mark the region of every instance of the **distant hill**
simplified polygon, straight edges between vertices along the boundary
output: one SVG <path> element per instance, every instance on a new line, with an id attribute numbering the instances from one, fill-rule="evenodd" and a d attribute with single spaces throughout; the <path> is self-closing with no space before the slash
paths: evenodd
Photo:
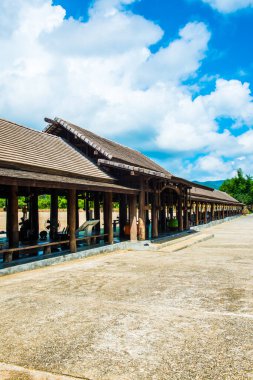
<path id="1" fill-rule="evenodd" d="M 222 184 L 223 184 L 224 180 L 219 180 L 215 181 L 207 181 L 203 182 L 197 181 L 192 181 L 198 184 L 213 188 L 218 190 Z"/>

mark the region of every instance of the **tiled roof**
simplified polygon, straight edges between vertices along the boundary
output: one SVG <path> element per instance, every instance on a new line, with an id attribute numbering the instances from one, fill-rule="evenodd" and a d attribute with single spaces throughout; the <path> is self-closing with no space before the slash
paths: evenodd
<path id="1" fill-rule="evenodd" d="M 205 189 L 196 187 L 192 187 L 191 191 L 191 195 L 195 198 L 201 198 L 215 201 L 214 200 L 232 203 L 236 203 L 240 204 L 240 202 L 231 196 L 224 192 L 218 190 L 214 190 L 210 188 L 210 190 Z"/>
<path id="2" fill-rule="evenodd" d="M 97 135 L 90 131 L 75 125 L 71 123 L 59 118 L 55 118 L 54 121 L 57 124 L 71 132 L 75 135 L 100 152 L 106 159 L 113 160 L 144 168 L 165 174 L 166 177 L 170 178 L 171 174 L 166 170 L 156 163 L 141 153 L 137 151 Z M 50 125 L 44 130 L 49 133 L 54 133 L 54 125 Z"/>
<path id="3" fill-rule="evenodd" d="M 81 154 L 59 137 L 27 128 L 5 120 L 0 119 L 0 166 L 7 167 L 44 172 L 69 176 L 91 178 L 101 181 L 107 181 L 112 182 L 113 178 L 99 168 L 92 162 Z"/>

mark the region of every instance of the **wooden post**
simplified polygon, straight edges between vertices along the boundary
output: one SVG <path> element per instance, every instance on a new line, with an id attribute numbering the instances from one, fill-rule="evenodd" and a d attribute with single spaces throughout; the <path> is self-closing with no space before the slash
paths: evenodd
<path id="1" fill-rule="evenodd" d="M 199 203 L 197 200 L 196 205 L 196 226 L 200 225 L 199 224 Z"/>
<path id="2" fill-rule="evenodd" d="M 100 194 L 99 192 L 95 192 L 94 195 L 94 218 L 95 220 L 99 220 L 99 223 L 95 226 L 95 230 L 99 235 L 100 231 Z"/>
<path id="3" fill-rule="evenodd" d="M 146 238 L 146 221 L 145 202 L 145 191 L 143 190 L 142 189 L 139 195 L 139 218 L 138 222 L 139 230 L 139 239 L 141 240 L 145 240 Z"/>
<path id="4" fill-rule="evenodd" d="M 188 223 L 189 227 L 192 226 L 192 220 L 193 208 L 193 204 L 194 203 L 190 202 L 189 207 L 189 214 Z"/>
<path id="5" fill-rule="evenodd" d="M 217 208 L 218 216 L 218 220 L 222 219 L 221 218 L 220 211 L 220 206 L 218 203 Z"/>
<path id="6" fill-rule="evenodd" d="M 159 234 L 158 233 L 158 193 L 156 192 L 154 192 L 154 195 L 152 205 L 152 236 L 153 238 L 157 238 Z"/>
<path id="7" fill-rule="evenodd" d="M 120 236 L 122 237 L 126 236 L 125 235 L 124 229 L 127 223 L 127 195 L 123 194 L 120 195 L 119 210 L 119 216 L 120 232 Z"/>
<path id="8" fill-rule="evenodd" d="M 104 233 L 109 235 L 108 236 L 106 239 L 107 240 L 109 244 L 113 244 L 113 236 L 112 217 L 112 193 L 110 192 L 104 194 Z"/>
<path id="9" fill-rule="evenodd" d="M 75 253 L 77 249 L 76 248 L 76 238 L 75 234 L 76 228 L 76 190 L 72 189 L 68 191 L 68 210 L 67 208 L 69 224 L 70 246 L 70 251 L 71 253 Z"/>
<path id="10" fill-rule="evenodd" d="M 214 216 L 214 203 L 212 203 L 211 206 L 211 221 L 214 221 L 215 217 Z"/>
<path id="11" fill-rule="evenodd" d="M 136 241 L 137 239 L 137 223 L 136 208 L 137 204 L 136 195 L 130 195 L 129 198 L 129 203 L 130 229 L 130 240 L 132 241 Z"/>
<path id="12" fill-rule="evenodd" d="M 146 239 L 146 224 L 145 205 L 145 192 L 142 188 L 139 194 L 139 217 L 138 221 L 139 235 L 139 240 L 143 240 L 142 241 Z"/>
<path id="13" fill-rule="evenodd" d="M 184 229 L 187 230 L 189 229 L 189 225 L 188 208 L 188 193 L 186 188 L 184 199 L 184 214 L 183 218 L 184 220 Z"/>
<path id="14" fill-rule="evenodd" d="M 29 216 L 32 234 L 32 239 L 36 240 L 38 239 L 39 231 L 39 219 L 38 200 L 38 195 L 35 190 L 33 193 L 30 198 L 29 212 Z"/>
<path id="15" fill-rule="evenodd" d="M 178 219 L 178 228 L 179 232 L 182 232 L 183 230 L 183 221 L 182 204 L 182 198 L 181 194 L 179 195 L 178 196 L 178 207 L 177 211 Z"/>
<path id="16" fill-rule="evenodd" d="M 57 190 L 52 190 L 51 196 L 50 215 L 50 238 L 54 240 L 56 239 L 58 230 L 58 195 L 56 191 Z"/>
<path id="17" fill-rule="evenodd" d="M 222 217 L 224 220 L 225 216 L 225 205 L 223 205 L 222 210 Z"/>
<path id="18" fill-rule="evenodd" d="M 11 185 L 9 191 L 8 206 L 7 211 L 8 215 L 9 233 L 9 248 L 14 248 L 18 246 L 19 242 L 18 216 L 18 187 L 14 185 Z M 11 262 L 13 258 L 13 254 L 14 253 L 10 252 L 3 255 L 3 261 L 6 262 Z"/>
<path id="19" fill-rule="evenodd" d="M 90 219 L 90 209 L 89 205 L 90 207 L 89 202 L 89 195 L 86 191 L 85 205 L 86 215 L 86 221 L 89 221 Z"/>
<path id="20" fill-rule="evenodd" d="M 159 217 L 161 230 L 163 232 L 167 231 L 166 230 L 166 205 L 164 201 L 163 201 L 161 205 L 162 209 L 161 207 L 160 214 L 160 219 Z"/>
<path id="21" fill-rule="evenodd" d="M 76 229 L 80 228 L 79 227 L 79 211 L 78 198 L 78 194 L 76 194 Z"/>
<path id="22" fill-rule="evenodd" d="M 207 203 L 205 203 L 204 210 L 204 224 L 207 224 Z"/>

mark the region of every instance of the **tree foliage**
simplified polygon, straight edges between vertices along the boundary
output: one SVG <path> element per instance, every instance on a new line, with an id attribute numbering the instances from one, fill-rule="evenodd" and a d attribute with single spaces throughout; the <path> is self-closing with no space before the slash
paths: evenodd
<path id="1" fill-rule="evenodd" d="M 220 190 L 225 192 L 229 194 L 239 201 L 249 206 L 253 204 L 253 180 L 251 176 L 249 175 L 244 175 L 242 169 L 238 169 L 237 174 L 236 176 L 230 179 L 225 180 L 223 184 L 221 185 Z"/>

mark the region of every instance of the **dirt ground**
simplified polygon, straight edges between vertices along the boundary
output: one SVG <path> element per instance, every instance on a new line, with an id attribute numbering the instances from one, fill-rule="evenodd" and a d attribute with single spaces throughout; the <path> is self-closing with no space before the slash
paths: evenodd
<path id="1" fill-rule="evenodd" d="M 102 380 L 169 380 L 212 379 L 216 380 L 253 379 L 253 216 L 248 216 L 212 228 L 207 231 L 214 233 L 214 238 L 181 251 L 173 253 L 166 252 L 166 248 L 157 252 L 118 252 L 0 278 L 0 362 L 25 368 L 23 373 L 4 364 L 0 365 L 0 379 L 51 380 L 50 373 L 57 375 L 51 379 L 65 379 L 64 375 L 80 379 Z M 44 371 L 41 375 L 25 369 Z"/>
<path id="2" fill-rule="evenodd" d="M 39 210 L 39 231 L 44 230 L 47 225 L 48 225 L 47 221 L 50 217 L 50 211 L 48 210 Z M 65 211 L 59 211 L 58 218 L 60 225 L 59 230 L 61 230 L 65 227 L 67 226 L 67 212 Z M 6 231 L 6 212 L 2 211 L 0 211 L 0 231 Z M 80 208 L 79 213 L 79 223 L 80 225 L 85 222 L 86 218 L 86 213 L 82 210 Z M 114 211 L 113 214 L 113 220 L 115 219 L 116 220 L 118 215 L 118 211 Z M 23 217 L 23 212 L 19 211 L 18 215 L 19 223 L 21 220 L 22 215 Z M 103 220 L 103 214 L 101 211 L 100 215 L 100 219 Z"/>

